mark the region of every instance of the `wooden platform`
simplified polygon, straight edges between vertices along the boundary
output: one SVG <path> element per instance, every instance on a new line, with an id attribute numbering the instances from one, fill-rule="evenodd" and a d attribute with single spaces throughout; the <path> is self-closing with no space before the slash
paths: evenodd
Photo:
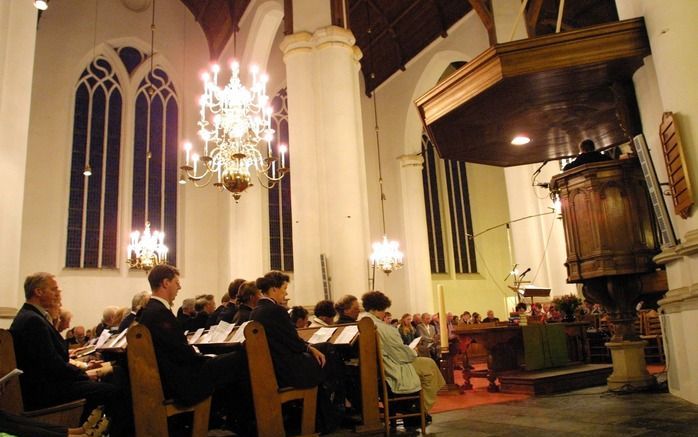
<path id="1" fill-rule="evenodd" d="M 500 390 L 504 393 L 518 393 L 536 395 L 558 393 L 606 384 L 606 380 L 612 372 L 612 365 L 606 364 L 580 364 L 566 367 L 536 371 L 518 371 L 506 372 L 499 374 Z"/>

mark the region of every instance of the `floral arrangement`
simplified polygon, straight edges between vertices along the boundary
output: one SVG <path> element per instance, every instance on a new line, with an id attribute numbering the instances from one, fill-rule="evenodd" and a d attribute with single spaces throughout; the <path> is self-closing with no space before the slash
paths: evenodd
<path id="1" fill-rule="evenodd" d="M 564 296 L 556 297 L 552 302 L 557 309 L 565 314 L 567 320 L 572 320 L 574 317 L 577 308 L 581 307 L 582 301 L 577 295 L 569 294 Z"/>

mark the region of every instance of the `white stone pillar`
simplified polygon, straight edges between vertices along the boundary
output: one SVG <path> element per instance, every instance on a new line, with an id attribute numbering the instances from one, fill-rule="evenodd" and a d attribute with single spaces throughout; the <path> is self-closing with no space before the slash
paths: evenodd
<path id="1" fill-rule="evenodd" d="M 3 201 L 3 211 L 0 215 L 0 241 L 2 241 L 2 254 L 0 261 L 0 307 L 16 308 L 21 301 L 20 278 L 25 272 L 20 272 L 20 259 L 26 159 L 35 45 L 36 37 L 37 12 L 30 1 L 2 1 L 0 5 L 0 135 L 1 147 L 0 172 L 4 177 L 4 183 L 0 185 L 0 197 Z M 6 323 L 0 323 L 4 328 Z"/>
<path id="2" fill-rule="evenodd" d="M 695 83 L 695 72 L 698 67 L 698 58 L 689 54 L 698 51 L 698 32 L 694 24 L 698 16 L 698 3 L 691 0 L 675 0 L 671 2 L 657 2 L 649 0 L 615 0 L 620 19 L 644 17 L 652 54 L 633 78 L 644 130 L 655 164 L 661 177 L 665 163 L 660 151 L 658 132 L 662 112 L 671 110 L 676 118 L 683 145 L 687 170 L 694 187 L 698 178 L 698 89 Z M 669 391 L 673 394 L 694 403 L 698 403 L 698 372 L 695 364 L 698 359 L 698 346 L 693 337 L 698 327 L 698 216 L 695 205 L 691 214 L 686 220 L 674 215 L 669 200 L 668 205 L 680 243 L 675 248 L 665 248 L 655 261 L 666 265 L 669 289 L 664 299 L 660 300 L 665 351 L 667 358 Z"/>
<path id="3" fill-rule="evenodd" d="M 360 92 L 358 75 L 360 54 L 350 30 L 328 25 L 313 32 L 301 32 L 286 36 L 281 45 L 286 65 L 289 108 L 289 141 L 293 156 L 291 172 L 294 245 L 294 279 L 293 294 L 294 304 L 312 304 L 323 297 L 320 255 L 326 254 L 334 299 L 345 293 L 359 294 L 367 289 L 366 268 L 369 246 L 363 135 L 361 124 Z"/>
<path id="4" fill-rule="evenodd" d="M 407 280 L 405 294 L 409 300 L 407 307 L 410 312 L 434 312 L 433 300 L 424 296 L 432 296 L 432 285 L 429 258 L 429 246 L 422 176 L 423 157 L 417 154 L 399 156 L 402 202 L 402 215 L 405 239 L 404 248 L 405 258 L 404 273 Z"/>

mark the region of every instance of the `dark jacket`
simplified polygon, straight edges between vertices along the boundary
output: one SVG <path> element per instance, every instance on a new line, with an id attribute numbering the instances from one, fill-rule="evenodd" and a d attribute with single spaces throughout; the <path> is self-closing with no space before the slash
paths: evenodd
<path id="1" fill-rule="evenodd" d="M 221 310 L 218 316 L 217 322 L 224 321 L 229 323 L 233 323 L 233 320 L 238 310 L 237 306 L 233 303 L 229 303 L 228 306 Z"/>
<path id="2" fill-rule="evenodd" d="M 235 324 L 240 324 L 250 320 L 250 316 L 253 310 L 251 307 L 246 304 L 240 304 L 232 320 Z"/>
<path id="3" fill-rule="evenodd" d="M 352 324 L 358 322 L 354 319 L 353 319 L 350 317 L 343 314 L 341 314 L 338 319 L 336 323 L 337 324 Z"/>
<path id="4" fill-rule="evenodd" d="M 136 314 L 132 311 L 122 320 L 118 328 L 119 333 L 123 331 L 129 327 L 135 320 L 136 316 Z"/>
<path id="5" fill-rule="evenodd" d="M 191 399 L 194 392 L 198 393 L 198 387 L 192 387 L 192 375 L 197 374 L 207 358 L 199 354 L 188 343 L 184 334 L 184 330 L 174 314 L 161 302 L 155 299 L 151 299 L 139 314 L 139 322 L 147 327 L 151 333 L 165 396 L 177 399 Z"/>
<path id="6" fill-rule="evenodd" d="M 563 171 L 571 170 L 572 169 L 585 164 L 599 162 L 610 161 L 612 158 L 598 151 L 593 151 L 591 152 L 582 153 L 576 157 L 573 161 L 564 166 Z"/>
<path id="7" fill-rule="evenodd" d="M 249 317 L 259 322 L 264 326 L 274 367 L 279 387 L 293 386 L 299 388 L 304 388 L 316 386 L 321 382 L 323 377 L 321 369 L 315 358 L 307 352 L 307 343 L 300 338 L 294 325 L 286 309 L 269 298 L 261 298 Z"/>
<path id="8" fill-rule="evenodd" d="M 89 380 L 84 372 L 68 363 L 68 352 L 67 343 L 49 321 L 33 305 L 25 303 L 17 314 L 10 328 L 13 339 L 17 363 L 17 367 L 24 372 L 20 377 L 22 392 L 25 404 L 30 405 L 40 404 L 45 385 L 75 381 L 84 381 Z"/>

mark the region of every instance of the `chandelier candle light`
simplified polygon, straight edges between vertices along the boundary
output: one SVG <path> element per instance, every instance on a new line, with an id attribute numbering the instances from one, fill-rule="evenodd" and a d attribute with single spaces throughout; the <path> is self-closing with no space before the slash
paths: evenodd
<path id="1" fill-rule="evenodd" d="M 138 230 L 131 233 L 131 241 L 128 247 L 128 258 L 127 262 L 130 268 L 143 270 L 147 272 L 155 266 L 166 262 L 167 258 L 168 249 L 164 242 L 164 232 L 155 231 L 151 235 L 150 226 L 150 222 L 146 222 L 145 229 L 142 236 Z"/>
<path id="2" fill-rule="evenodd" d="M 203 155 L 193 152 L 191 143 L 184 143 L 185 165 L 181 166 L 182 174 L 180 181 L 191 180 L 196 187 L 203 187 L 212 182 L 215 187 L 224 188 L 231 192 L 237 202 L 245 190 L 252 185 L 251 172 L 253 168 L 262 186 L 268 189 L 273 187 L 288 171 L 285 160 L 288 148 L 282 144 L 277 147 L 277 155 L 273 154 L 272 143 L 275 131 L 271 127 L 272 110 L 266 92 L 267 76 L 260 73 L 256 66 L 251 66 L 252 85 L 249 89 L 244 86 L 239 78 L 240 68 L 239 63 L 233 60 L 230 64 L 231 76 L 229 81 L 222 89 L 218 84 L 219 65 L 211 66 L 211 73 L 207 72 L 202 75 L 204 91 L 199 100 L 200 110 L 199 129 L 198 133 L 204 143 Z M 266 155 L 259 151 L 265 149 Z"/>
<path id="3" fill-rule="evenodd" d="M 375 90 L 373 94 L 374 114 L 379 177 L 379 182 L 381 201 L 381 208 L 383 237 L 382 241 L 373 243 L 372 247 L 373 251 L 370 257 L 370 261 L 373 267 L 379 267 L 384 273 L 389 274 L 393 271 L 399 269 L 403 266 L 403 254 L 399 249 L 399 243 L 388 239 L 386 231 L 385 218 L 384 202 L 386 198 L 383 188 L 382 168 L 381 164 L 379 131 Z"/>
<path id="4" fill-rule="evenodd" d="M 146 189 L 145 222 L 145 226 L 142 236 L 138 230 L 131 232 L 131 240 L 127 250 L 127 264 L 132 269 L 144 270 L 147 274 L 154 266 L 165 263 L 167 259 L 168 248 L 164 243 L 164 232 L 154 231 L 151 235 L 150 224 L 148 217 L 148 210 L 147 191 Z M 153 78 L 154 39 L 155 37 L 155 0 L 152 1 L 151 33 L 150 62 L 150 69 L 149 78 Z M 151 172 L 150 165 L 152 156 L 150 148 L 150 143 L 148 143 L 145 157 L 146 163 L 145 173 L 146 181 L 146 187 L 150 185 L 149 181 Z M 151 84 L 147 89 L 149 98 L 155 94 Z M 85 169 L 85 175 L 88 176 L 92 173 L 88 163 Z"/>

